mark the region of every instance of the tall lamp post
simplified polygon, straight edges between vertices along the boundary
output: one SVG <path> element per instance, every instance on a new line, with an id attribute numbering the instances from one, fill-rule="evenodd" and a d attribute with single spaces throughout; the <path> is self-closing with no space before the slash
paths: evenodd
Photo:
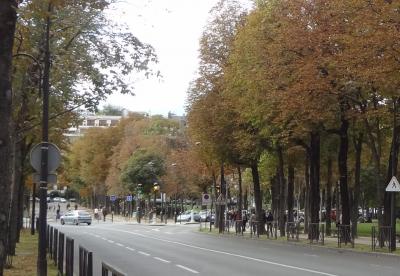
<path id="1" fill-rule="evenodd" d="M 156 181 L 153 185 L 154 197 L 154 207 L 153 205 L 154 213 L 153 221 L 154 223 L 156 222 L 157 206 L 156 201 L 157 191 L 158 191 L 160 187 L 158 183 Z"/>

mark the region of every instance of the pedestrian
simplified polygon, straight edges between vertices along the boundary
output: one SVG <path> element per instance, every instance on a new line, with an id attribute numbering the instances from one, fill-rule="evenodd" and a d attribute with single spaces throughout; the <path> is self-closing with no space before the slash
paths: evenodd
<path id="1" fill-rule="evenodd" d="M 242 212 L 242 232 L 245 232 L 246 228 L 247 221 L 248 219 L 246 211 L 243 212 L 242 210 L 243 214 Z"/>
<path id="2" fill-rule="evenodd" d="M 103 207 L 102 210 L 103 217 L 103 221 L 107 221 L 106 220 L 107 211 L 105 207 Z"/>
<path id="3" fill-rule="evenodd" d="M 252 211 L 250 218 L 249 227 L 250 225 L 250 230 L 252 234 L 256 234 L 257 224 L 256 216 L 254 211 Z"/>
<path id="4" fill-rule="evenodd" d="M 57 221 L 60 217 L 60 209 L 57 209 L 56 214 L 56 223 Z"/>
<path id="5" fill-rule="evenodd" d="M 76 211 L 78 209 L 78 205 L 76 203 L 74 207 L 75 209 Z"/>
<path id="6" fill-rule="evenodd" d="M 69 202 L 66 206 L 67 210 L 71 209 L 70 208 L 70 204 Z"/>
<path id="7" fill-rule="evenodd" d="M 273 235 L 273 226 L 272 228 L 273 220 L 273 215 L 271 211 L 269 211 L 267 217 L 266 216 L 267 230 L 267 235 L 271 234 L 272 237 Z"/>

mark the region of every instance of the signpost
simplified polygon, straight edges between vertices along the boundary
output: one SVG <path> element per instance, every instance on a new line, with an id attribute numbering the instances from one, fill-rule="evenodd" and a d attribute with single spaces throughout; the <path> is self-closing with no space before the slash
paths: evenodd
<path id="1" fill-rule="evenodd" d="M 209 204 L 211 204 L 211 198 L 209 194 L 205 193 L 203 193 L 202 196 L 202 205 L 206 205 L 207 206 Z"/>
<path id="2" fill-rule="evenodd" d="M 115 195 L 110 195 L 110 200 L 111 202 L 115 202 L 117 198 L 117 196 Z"/>
<path id="3" fill-rule="evenodd" d="M 132 200 L 132 195 L 128 195 L 127 197 L 126 195 L 126 200 L 127 202 L 131 202 Z"/>
<path id="4" fill-rule="evenodd" d="M 390 192 L 391 194 L 391 232 L 392 230 L 390 245 L 391 251 L 395 251 L 396 249 L 396 225 L 395 204 L 395 194 L 396 192 L 400 192 L 400 184 L 395 176 L 393 176 L 386 188 L 386 192 Z"/>

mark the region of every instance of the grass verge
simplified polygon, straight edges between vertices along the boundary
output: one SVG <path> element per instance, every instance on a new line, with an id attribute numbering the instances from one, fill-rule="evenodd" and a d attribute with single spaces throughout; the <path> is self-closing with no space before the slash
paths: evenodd
<path id="1" fill-rule="evenodd" d="M 22 230 L 21 232 L 20 241 L 17 245 L 16 252 L 16 256 L 12 256 L 12 266 L 10 269 L 6 269 L 4 276 L 25 276 L 36 275 L 37 267 L 38 235 L 31 235 L 29 230 Z M 48 276 L 56 276 L 57 272 L 56 268 L 53 264 L 52 260 L 48 259 Z"/>

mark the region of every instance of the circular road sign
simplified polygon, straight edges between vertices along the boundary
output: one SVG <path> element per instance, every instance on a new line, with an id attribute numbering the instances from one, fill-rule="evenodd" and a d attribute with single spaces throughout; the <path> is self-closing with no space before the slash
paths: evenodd
<path id="1" fill-rule="evenodd" d="M 58 147 L 55 145 L 51 143 L 47 143 L 48 147 L 48 173 L 54 172 L 59 166 L 61 161 L 61 153 Z M 30 156 L 30 163 L 33 168 L 38 172 L 40 172 L 41 166 L 41 150 L 42 144 L 47 144 L 45 143 L 39 143 L 34 146 L 31 151 Z"/>

